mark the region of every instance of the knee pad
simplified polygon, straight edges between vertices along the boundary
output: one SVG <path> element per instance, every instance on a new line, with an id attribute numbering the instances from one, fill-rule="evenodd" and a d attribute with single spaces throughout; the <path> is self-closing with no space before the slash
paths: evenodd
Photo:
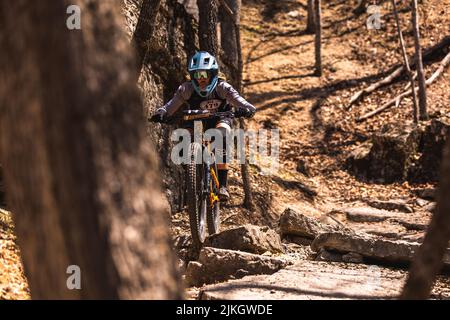
<path id="1" fill-rule="evenodd" d="M 221 133 L 223 141 L 223 148 L 219 150 L 217 148 L 216 152 L 218 156 L 218 165 L 222 164 L 226 165 L 227 163 L 227 158 L 226 160 L 227 152 L 227 143 L 231 143 L 231 142 L 227 140 L 227 134 L 228 136 L 231 132 L 231 127 L 226 123 L 219 123 L 216 127 Z"/>

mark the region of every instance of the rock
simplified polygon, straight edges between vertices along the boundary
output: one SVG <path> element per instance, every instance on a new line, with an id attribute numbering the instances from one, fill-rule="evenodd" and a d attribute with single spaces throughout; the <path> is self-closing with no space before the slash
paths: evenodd
<path id="1" fill-rule="evenodd" d="M 314 239 L 297 236 L 288 235 L 283 237 L 283 240 L 299 245 L 304 246 L 310 246 L 313 240 Z"/>
<path id="2" fill-rule="evenodd" d="M 295 19 L 301 16 L 299 12 L 295 10 L 293 11 L 291 11 L 287 13 L 288 17 Z"/>
<path id="3" fill-rule="evenodd" d="M 438 181 L 439 179 L 440 169 L 444 146 L 450 134 L 450 118 L 443 117 L 438 119 L 433 119 L 425 128 L 420 140 L 419 150 L 421 155 L 414 168 L 412 168 L 410 175 L 414 181 L 421 182 Z"/>
<path id="4" fill-rule="evenodd" d="M 257 254 L 262 254 L 268 251 L 274 253 L 283 253 L 283 248 L 280 237 L 275 231 L 270 229 L 267 227 L 262 227 L 251 225 L 245 225 L 243 226 L 231 229 L 213 235 L 206 239 L 205 244 L 207 246 L 225 249 L 245 251 Z"/>
<path id="5" fill-rule="evenodd" d="M 403 180 L 408 177 L 408 172 L 418 148 L 420 133 L 418 129 L 405 128 L 400 131 L 395 129 L 390 132 L 373 135 L 369 141 L 357 147 L 351 152 L 346 161 L 346 168 L 359 177 L 384 183 L 392 183 L 396 181 Z"/>
<path id="6" fill-rule="evenodd" d="M 296 168 L 297 172 L 301 173 L 306 176 L 309 177 L 310 175 L 309 167 L 307 165 L 305 161 L 306 160 L 300 159 L 297 161 L 297 165 Z"/>
<path id="7" fill-rule="evenodd" d="M 430 203 L 424 206 L 423 209 L 430 212 L 434 212 L 436 208 L 436 203 L 434 202 L 430 202 Z"/>
<path id="8" fill-rule="evenodd" d="M 407 201 L 400 199 L 396 200 L 391 200 L 387 201 L 377 200 L 367 200 L 366 203 L 370 206 L 374 208 L 391 211 L 399 211 L 407 213 L 413 213 L 414 211 L 407 203 Z"/>
<path id="9" fill-rule="evenodd" d="M 428 228 L 428 224 L 427 223 L 423 223 L 411 221 L 409 221 L 402 219 L 391 219 L 391 221 L 397 223 L 401 225 L 408 230 L 420 231 L 424 231 Z"/>
<path id="10" fill-rule="evenodd" d="M 432 188 L 427 188 L 423 189 L 418 189 L 414 191 L 415 194 L 421 198 L 428 200 L 435 200 L 436 196 L 436 189 Z"/>
<path id="11" fill-rule="evenodd" d="M 349 155 L 346 160 L 345 164 L 348 170 L 353 171 L 351 172 L 357 176 L 365 177 L 368 175 L 368 171 L 370 166 L 371 160 L 370 156 L 373 145 L 370 141 L 368 141 L 354 148 Z"/>
<path id="12" fill-rule="evenodd" d="M 346 262 L 347 263 L 352 263 L 359 264 L 364 262 L 363 260 L 363 256 L 359 254 L 352 252 L 342 255 L 342 261 Z"/>
<path id="13" fill-rule="evenodd" d="M 269 276 L 248 276 L 241 279 L 215 285 L 209 285 L 203 288 L 199 294 L 200 299 L 209 300 L 306 300 L 339 299 L 396 299 L 400 293 L 407 275 L 406 271 L 395 270 L 374 266 L 359 264 L 353 264 L 307 261 L 301 261 Z"/>
<path id="14" fill-rule="evenodd" d="M 179 258 L 184 261 L 196 260 L 198 254 L 192 246 L 192 237 L 189 235 L 183 234 L 178 236 L 173 240 L 174 244 L 174 247 L 178 257 Z"/>
<path id="15" fill-rule="evenodd" d="M 375 230 L 366 230 L 365 232 L 369 234 L 374 235 L 380 237 L 392 239 L 397 239 L 401 238 L 399 234 L 397 233 L 390 232 L 386 232 Z"/>
<path id="16" fill-rule="evenodd" d="M 321 249 L 317 255 L 315 259 L 315 261 L 320 261 L 337 262 L 341 262 L 343 261 L 342 256 L 342 254 L 334 252 L 331 252 L 327 250 L 323 249 Z"/>
<path id="17" fill-rule="evenodd" d="M 271 274 L 288 265 L 286 260 L 230 250 L 205 247 L 200 252 L 199 260 L 189 262 L 186 272 L 185 281 L 188 286 L 200 286 L 205 284 L 223 281 L 233 278 L 240 278 L 247 275 L 262 274 Z"/>
<path id="18" fill-rule="evenodd" d="M 383 183 L 392 183 L 396 181 L 408 180 L 416 182 L 424 182 L 437 181 L 439 177 L 440 164 L 442 157 L 444 145 L 450 134 L 450 118 L 445 116 L 438 119 L 434 119 L 426 125 L 417 128 L 405 127 L 395 127 L 380 134 L 373 135 L 370 140 L 355 148 L 348 156 L 346 162 L 346 168 L 358 177 Z"/>
<path id="19" fill-rule="evenodd" d="M 420 207 L 423 207 L 429 204 L 431 202 L 429 201 L 424 199 L 418 198 L 416 199 L 415 200 L 415 204 Z"/>
<path id="20" fill-rule="evenodd" d="M 292 236 L 302 237 L 310 239 L 313 239 L 322 233 L 343 230 L 351 231 L 341 226 L 336 225 L 322 224 L 317 221 L 302 214 L 292 209 L 288 208 L 283 212 L 280 218 L 280 230 L 282 237 L 287 235 Z"/>
<path id="21" fill-rule="evenodd" d="M 285 244 L 286 251 L 285 256 L 292 261 L 304 260 L 308 260 L 312 259 L 314 255 L 309 244 L 308 246 L 300 245 L 293 243 L 287 243 L 289 244 Z"/>
<path id="22" fill-rule="evenodd" d="M 387 220 L 387 219 L 395 217 L 394 213 L 389 211 L 377 209 L 366 207 L 359 207 L 355 208 L 344 208 L 337 211 L 345 214 L 347 219 L 354 222 L 378 222 Z"/>
<path id="23" fill-rule="evenodd" d="M 410 263 L 414 257 L 415 252 L 419 249 L 420 244 L 401 240 L 391 240 L 371 238 L 361 235 L 351 235 L 340 233 L 326 233 L 318 236 L 313 242 L 311 246 L 312 250 L 319 253 L 321 249 L 332 250 L 345 253 L 351 252 L 359 254 L 365 257 L 389 263 Z M 450 254 L 448 251 L 444 257 L 444 262 L 446 265 L 450 265 Z"/>

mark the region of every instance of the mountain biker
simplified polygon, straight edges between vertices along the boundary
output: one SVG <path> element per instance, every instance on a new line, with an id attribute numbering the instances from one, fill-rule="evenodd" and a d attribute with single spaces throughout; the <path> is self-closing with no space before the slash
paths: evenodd
<path id="1" fill-rule="evenodd" d="M 209 53 L 204 51 L 199 51 L 190 60 L 188 68 L 191 80 L 182 84 L 178 89 L 173 98 L 162 107 L 157 110 L 153 117 L 162 122 L 182 108 L 185 110 L 208 110 L 212 113 L 230 111 L 235 107 L 235 116 L 240 117 L 252 118 L 256 111 L 255 107 L 239 95 L 239 93 L 227 82 L 218 76 L 219 68 L 216 58 Z M 228 166 L 225 160 L 217 164 L 220 188 L 218 194 L 221 201 L 226 201 L 230 198 L 227 188 Z M 207 123 L 205 129 L 216 128 L 220 130 L 225 141 L 226 134 L 231 131 L 233 119 L 229 118 L 215 120 L 211 123 Z M 226 143 L 224 143 L 224 149 L 219 151 L 224 155 L 223 159 L 225 159 L 226 151 Z M 192 125 L 184 128 L 192 130 Z"/>

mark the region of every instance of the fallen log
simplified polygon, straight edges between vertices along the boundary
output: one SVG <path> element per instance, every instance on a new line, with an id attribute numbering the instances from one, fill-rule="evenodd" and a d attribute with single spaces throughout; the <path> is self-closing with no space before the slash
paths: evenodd
<path id="1" fill-rule="evenodd" d="M 383 86 L 387 85 L 391 83 L 396 79 L 403 75 L 405 71 L 405 67 L 403 65 L 394 69 L 394 71 L 387 76 L 381 80 L 375 83 L 370 85 L 370 86 L 359 91 L 352 96 L 346 108 L 348 110 L 356 103 L 362 100 L 366 96 L 370 94 L 379 88 Z M 450 36 L 446 36 L 440 42 L 435 45 L 424 50 L 423 57 L 424 62 L 431 62 L 435 58 L 435 54 L 450 46 Z M 411 68 L 415 67 L 414 59 L 409 59 L 413 61 L 410 66 Z"/>
<path id="2" fill-rule="evenodd" d="M 399 67 L 393 72 L 389 75 L 381 80 L 358 92 L 352 96 L 347 107 L 347 110 L 349 110 L 353 104 L 360 101 L 363 97 L 373 92 L 379 88 L 385 85 L 389 84 L 395 79 L 401 75 L 402 75 L 405 70 L 404 66 L 400 66 L 402 67 Z"/>
<path id="3" fill-rule="evenodd" d="M 407 91 L 402 93 L 396 97 L 389 101 L 379 108 L 360 117 L 355 121 L 361 122 L 378 114 L 384 111 L 394 105 L 398 106 L 402 99 L 412 94 L 412 90 L 410 89 Z M 450 51 L 446 56 L 441 62 L 437 70 L 433 74 L 426 82 L 426 86 L 430 85 L 443 73 L 445 69 L 450 63 Z M 415 88 L 418 90 L 418 87 Z"/>

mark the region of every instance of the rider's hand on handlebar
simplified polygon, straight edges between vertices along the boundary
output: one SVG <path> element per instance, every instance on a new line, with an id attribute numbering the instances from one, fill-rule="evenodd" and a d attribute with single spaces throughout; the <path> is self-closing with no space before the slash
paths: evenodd
<path id="1" fill-rule="evenodd" d="M 155 113 L 149 120 L 151 122 L 155 122 L 164 123 L 167 118 L 167 111 L 163 108 L 159 108 Z"/>
<path id="2" fill-rule="evenodd" d="M 248 118 L 252 118 L 254 114 L 255 113 L 251 110 L 247 108 L 238 108 L 235 112 L 235 116 L 239 118 L 242 117 Z"/>

